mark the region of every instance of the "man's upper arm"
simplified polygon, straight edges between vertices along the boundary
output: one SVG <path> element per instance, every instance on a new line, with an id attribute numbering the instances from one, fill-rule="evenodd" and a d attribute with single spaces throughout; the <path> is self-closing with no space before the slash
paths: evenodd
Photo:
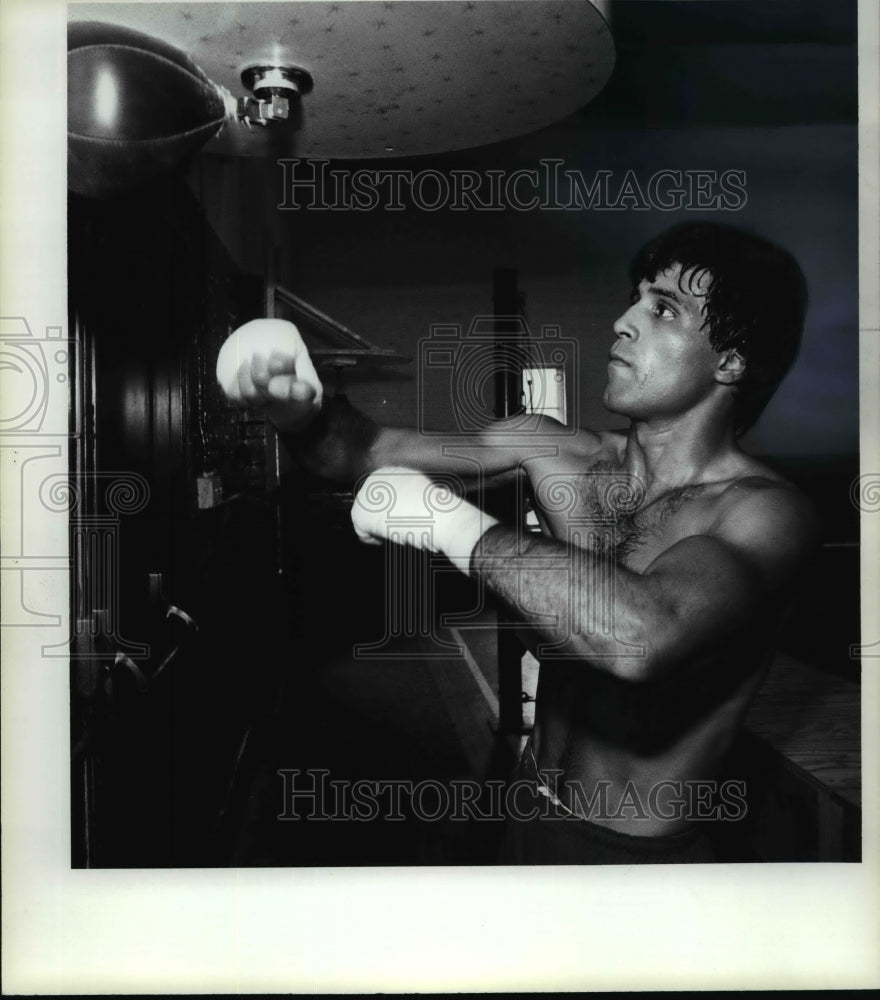
<path id="1" fill-rule="evenodd" d="M 643 578 L 652 595 L 650 620 L 641 622 L 652 672 L 662 672 L 702 654 L 710 654 L 723 643 L 737 641 L 783 609 L 798 571 L 813 548 L 817 535 L 815 517 L 808 502 L 791 488 L 776 484 L 755 488 L 741 488 L 742 495 L 729 504 L 704 533 L 685 538 L 663 553 L 644 571 Z"/>

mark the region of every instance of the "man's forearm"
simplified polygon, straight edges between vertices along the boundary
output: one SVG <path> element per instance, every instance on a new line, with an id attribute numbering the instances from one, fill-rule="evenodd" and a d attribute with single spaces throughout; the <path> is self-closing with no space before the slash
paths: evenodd
<path id="1" fill-rule="evenodd" d="M 379 468 L 392 465 L 415 469 L 431 474 L 454 476 L 462 490 L 476 489 L 502 478 L 519 476 L 522 459 L 535 445 L 535 438 L 518 435 L 490 425 L 483 434 L 429 434 L 413 429 L 380 425 L 354 406 L 344 396 L 326 397 L 316 418 L 302 431 L 290 432 L 278 431 L 289 453 L 307 473 L 338 484 L 351 485 Z"/>
<path id="2" fill-rule="evenodd" d="M 639 676 L 645 660 L 647 623 L 656 609 L 651 589 L 643 577 L 614 562 L 611 552 L 594 552 L 533 534 L 521 537 L 513 528 L 498 524 L 485 532 L 472 552 L 469 574 L 484 583 L 488 589 L 543 638 L 553 655 L 583 659 L 608 672 L 633 678 Z"/>
<path id="3" fill-rule="evenodd" d="M 371 470 L 371 452 L 380 432 L 380 427 L 370 417 L 353 407 L 344 396 L 325 397 L 320 413 L 304 431 L 297 433 L 280 433 L 280 437 L 290 454 L 307 473 L 341 485 L 351 485 Z"/>

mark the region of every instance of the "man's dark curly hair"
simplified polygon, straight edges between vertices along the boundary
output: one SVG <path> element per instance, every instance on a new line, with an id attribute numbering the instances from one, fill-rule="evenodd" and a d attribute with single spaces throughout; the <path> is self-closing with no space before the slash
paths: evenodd
<path id="1" fill-rule="evenodd" d="M 734 227 L 710 222 L 688 222 L 666 230 L 643 247 L 632 261 L 629 273 L 635 287 L 643 280 L 651 281 L 676 264 L 681 266 L 679 282 L 681 290 L 696 294 L 698 280 L 706 273 L 712 278 L 705 299 L 705 324 L 708 328 L 710 345 L 718 352 L 735 348 L 745 361 L 745 374 L 736 387 L 735 430 L 739 436 L 754 424 L 796 358 L 801 341 L 807 305 L 807 285 L 798 263 L 787 251 L 759 237 Z"/>

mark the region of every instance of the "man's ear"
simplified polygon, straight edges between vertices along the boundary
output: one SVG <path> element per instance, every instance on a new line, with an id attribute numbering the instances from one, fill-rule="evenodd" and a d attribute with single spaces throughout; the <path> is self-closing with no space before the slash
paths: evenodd
<path id="1" fill-rule="evenodd" d="M 744 377 L 746 369 L 746 361 L 736 349 L 729 349 L 721 352 L 719 363 L 716 370 L 716 381 L 721 384 L 728 385 L 735 385 Z"/>

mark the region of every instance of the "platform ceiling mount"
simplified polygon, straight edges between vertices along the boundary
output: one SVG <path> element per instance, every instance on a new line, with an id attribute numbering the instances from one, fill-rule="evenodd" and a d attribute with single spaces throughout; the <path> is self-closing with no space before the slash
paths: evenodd
<path id="1" fill-rule="evenodd" d="M 74 4 L 68 7 L 72 21 L 89 20 L 121 25 L 151 34 L 182 49 L 215 82 L 235 95 L 246 93 L 246 86 L 258 86 L 262 69 L 270 81 L 293 82 L 299 105 L 298 121 L 260 129 L 228 125 L 204 147 L 206 153 L 247 156 L 279 155 L 354 159 L 429 154 L 476 147 L 536 131 L 575 112 L 593 99 L 606 84 L 615 63 L 614 43 L 599 0 L 308 0 L 295 3 L 130 3 Z"/>

